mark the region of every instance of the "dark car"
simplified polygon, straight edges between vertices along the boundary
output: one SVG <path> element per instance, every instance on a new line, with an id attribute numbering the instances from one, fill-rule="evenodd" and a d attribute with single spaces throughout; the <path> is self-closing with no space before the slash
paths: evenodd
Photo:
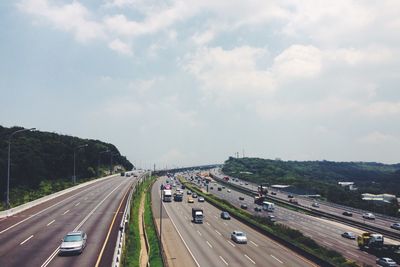
<path id="1" fill-rule="evenodd" d="M 187 195 L 191 195 L 192 193 L 189 189 L 187 192 Z"/>
<path id="2" fill-rule="evenodd" d="M 258 206 L 257 206 L 253 209 L 257 212 L 261 212 L 262 210 L 262 208 Z"/>
<path id="3" fill-rule="evenodd" d="M 350 216 L 350 217 L 354 215 L 352 213 L 348 211 L 345 211 L 341 214 L 345 216 Z"/>
<path id="4" fill-rule="evenodd" d="M 289 193 L 288 198 L 294 198 L 294 197 L 291 193 L 290 195 Z"/>
<path id="5" fill-rule="evenodd" d="M 248 208 L 246 204 L 241 204 L 241 208 L 243 209 L 247 209 Z"/>
<path id="6" fill-rule="evenodd" d="M 278 193 L 271 191 L 271 195 L 276 195 Z"/>
<path id="7" fill-rule="evenodd" d="M 224 211 L 222 212 L 221 213 L 221 218 L 225 220 L 230 220 L 231 218 L 228 212 Z"/>
<path id="8" fill-rule="evenodd" d="M 221 191 L 223 189 L 220 187 L 218 187 L 218 191 Z"/>
<path id="9" fill-rule="evenodd" d="M 239 197 L 239 200 L 244 200 L 244 197 Z"/>

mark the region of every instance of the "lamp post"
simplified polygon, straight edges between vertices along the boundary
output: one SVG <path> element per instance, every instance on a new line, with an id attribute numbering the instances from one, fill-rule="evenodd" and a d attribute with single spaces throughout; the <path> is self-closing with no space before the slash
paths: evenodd
<path id="1" fill-rule="evenodd" d="M 26 131 L 31 131 L 36 130 L 36 128 L 32 128 L 30 129 L 22 129 L 15 131 L 9 136 L 8 145 L 8 159 L 7 176 L 7 184 L 6 201 L 6 207 L 9 208 L 10 208 L 9 194 L 10 173 L 10 165 L 11 143 L 12 138 L 15 134 Z"/>
<path id="2" fill-rule="evenodd" d="M 85 145 L 78 146 L 74 148 L 73 161 L 73 174 L 72 181 L 74 185 L 76 182 L 76 154 L 77 150 L 81 148 L 86 147 L 89 145 L 87 144 L 83 144 Z"/>
<path id="3" fill-rule="evenodd" d="M 97 171 L 97 176 L 99 176 L 100 161 L 101 155 L 101 154 L 110 152 L 111 151 L 107 149 L 107 150 L 99 152 L 98 164 Z"/>

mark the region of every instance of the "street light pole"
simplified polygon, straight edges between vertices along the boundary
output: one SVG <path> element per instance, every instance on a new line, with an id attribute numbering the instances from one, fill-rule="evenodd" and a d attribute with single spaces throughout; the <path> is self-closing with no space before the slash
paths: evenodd
<path id="1" fill-rule="evenodd" d="M 98 164 L 97 171 L 97 176 L 99 176 L 100 161 L 101 155 L 102 153 L 106 153 L 111 151 L 110 150 L 107 150 L 99 152 Z"/>
<path id="2" fill-rule="evenodd" d="M 7 183 L 6 200 L 6 207 L 7 209 L 10 208 L 9 193 L 10 175 L 10 164 L 11 158 L 10 160 L 11 148 L 11 141 L 14 134 L 26 131 L 31 131 L 36 130 L 36 128 L 32 128 L 30 129 L 23 129 L 15 131 L 9 136 L 8 145 L 8 159 L 7 176 Z"/>
<path id="3" fill-rule="evenodd" d="M 81 148 L 89 146 L 87 145 L 89 144 L 85 144 L 74 148 L 73 161 L 73 177 L 72 181 L 74 185 L 76 182 L 76 151 Z"/>

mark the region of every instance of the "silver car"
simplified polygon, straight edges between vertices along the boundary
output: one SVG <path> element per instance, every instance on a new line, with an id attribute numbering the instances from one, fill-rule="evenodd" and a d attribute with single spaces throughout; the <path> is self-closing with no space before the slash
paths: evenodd
<path id="1" fill-rule="evenodd" d="M 241 243 L 246 244 L 247 242 L 247 238 L 245 234 L 246 233 L 244 233 L 240 231 L 233 231 L 231 235 L 231 239 L 235 242 L 237 243 Z"/>
<path id="2" fill-rule="evenodd" d="M 62 242 L 59 248 L 59 255 L 63 254 L 76 253 L 80 254 L 86 246 L 87 240 L 87 235 L 85 232 L 81 231 L 76 231 L 74 232 L 70 232 L 61 240 Z"/>

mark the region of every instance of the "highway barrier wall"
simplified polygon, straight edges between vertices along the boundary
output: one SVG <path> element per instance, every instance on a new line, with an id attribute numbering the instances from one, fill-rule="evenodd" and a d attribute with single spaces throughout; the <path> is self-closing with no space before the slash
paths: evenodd
<path id="1" fill-rule="evenodd" d="M 280 224 L 274 224 L 270 222 L 265 218 L 257 217 L 250 214 L 237 208 L 228 202 L 208 193 L 205 193 L 187 181 L 182 180 L 180 181 L 185 184 L 187 187 L 205 198 L 209 203 L 222 210 L 226 210 L 231 213 L 232 216 L 242 222 L 286 247 L 320 266 L 328 267 L 337 266 L 358 266 L 353 262 L 349 262 L 339 253 L 335 251 L 327 249 L 319 245 L 313 240 L 303 235 L 300 231 L 291 229 L 290 228 Z"/>
<path id="2" fill-rule="evenodd" d="M 117 174 L 113 174 L 105 177 L 94 179 L 90 181 L 82 183 L 77 185 L 57 192 L 26 203 L 10 209 L 6 210 L 0 212 L 0 218 L 9 217 L 33 207 L 60 196 L 66 194 L 75 190 L 103 180 L 108 179 L 115 176 L 119 176 Z"/>

